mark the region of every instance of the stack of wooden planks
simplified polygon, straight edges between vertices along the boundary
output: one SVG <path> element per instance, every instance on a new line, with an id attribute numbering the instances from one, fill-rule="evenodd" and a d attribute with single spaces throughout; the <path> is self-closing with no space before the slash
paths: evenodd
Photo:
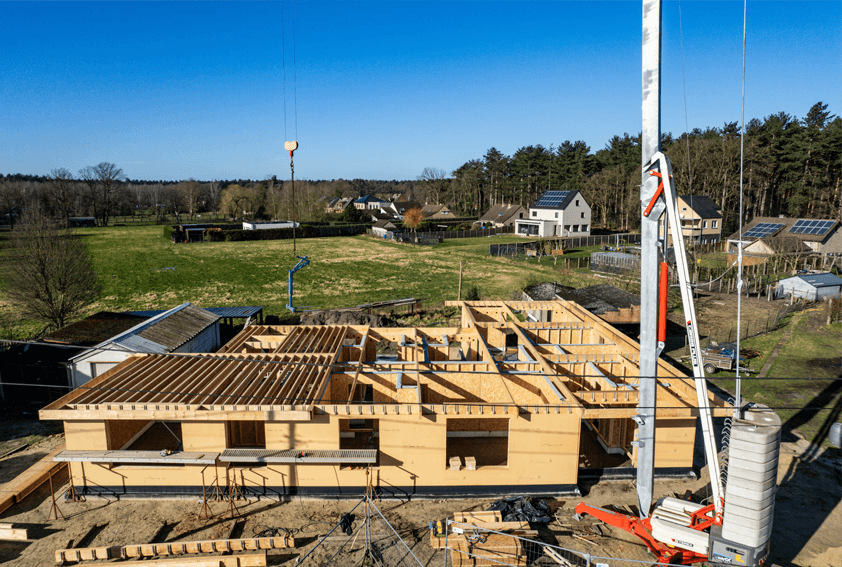
<path id="1" fill-rule="evenodd" d="M 54 449 L 39 461 L 0 488 L 0 513 L 19 502 L 49 479 L 50 475 L 55 475 L 67 465 L 63 462 L 59 463 L 53 461 L 53 457 L 65 449 L 64 443 Z"/>
<path id="2" fill-rule="evenodd" d="M 502 564 L 516 566 L 526 565 L 527 557 L 519 537 L 536 537 L 538 532 L 530 529 L 528 522 L 504 522 L 499 511 L 456 512 L 453 519 L 453 523 L 449 526 L 446 544 L 451 550 L 451 557 L 454 567 L 469 567 L 494 566 Z M 445 538 L 435 536 L 434 530 L 431 530 L 430 539 L 431 546 L 436 549 L 445 549 Z M 472 531 L 472 527 L 476 527 L 477 531 Z M 494 533 L 487 530 L 505 533 Z"/>
<path id="3" fill-rule="evenodd" d="M 98 547 L 57 550 L 55 556 L 58 565 L 70 562 L 116 559 L 142 558 L 159 556 L 207 553 L 232 552 L 278 549 L 294 547 L 294 539 L 289 535 L 279 537 L 271 537 L 163 543 L 157 544 L 142 544 L 108 547 Z M 151 565 L 147 561 L 143 565 Z"/>
<path id="4" fill-rule="evenodd" d="M 267 554 L 264 552 L 260 554 L 218 557 L 194 557 L 173 559 L 157 560 L 140 562 L 118 563 L 110 562 L 106 563 L 86 564 L 85 567 L 102 567 L 118 565 L 141 565 L 144 567 L 263 567 L 267 565 Z"/>

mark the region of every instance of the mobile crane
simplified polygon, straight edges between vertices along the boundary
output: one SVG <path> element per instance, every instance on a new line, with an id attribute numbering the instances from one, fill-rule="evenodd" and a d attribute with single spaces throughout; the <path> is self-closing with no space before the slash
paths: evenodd
<path id="1" fill-rule="evenodd" d="M 706 505 L 669 497 L 660 499 L 648 517 L 637 518 L 581 503 L 576 508 L 576 519 L 587 514 L 639 537 L 658 558 L 659 563 L 690 564 L 703 561 L 751 567 L 762 565 L 768 555 L 773 519 L 781 422 L 775 413 L 759 407 L 735 408 L 735 417 L 731 427 L 726 489 L 719 473 L 720 469 L 693 299 L 670 161 L 662 152 L 656 152 L 647 166 L 648 174 L 660 178 L 658 188 L 643 214 L 648 217 L 659 199 L 665 199 L 665 228 L 659 242 L 662 257 L 666 258 L 668 230 L 672 230 L 677 275 L 682 298 L 702 432 L 711 486 L 711 503 Z M 662 351 L 665 338 L 668 265 L 662 261 L 660 272 L 658 318 L 658 354 Z"/>

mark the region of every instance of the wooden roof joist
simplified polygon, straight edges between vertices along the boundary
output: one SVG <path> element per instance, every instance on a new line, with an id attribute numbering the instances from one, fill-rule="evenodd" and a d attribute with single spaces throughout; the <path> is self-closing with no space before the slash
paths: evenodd
<path id="1" fill-rule="evenodd" d="M 176 354 L 147 354 L 133 357 L 41 410 L 42 419 L 186 419 L 309 420 L 314 407 L 357 407 L 360 383 L 376 388 L 377 407 L 400 409 L 405 401 L 416 401 L 415 412 L 420 414 L 430 401 L 453 405 L 480 403 L 516 408 L 542 403 L 593 417 L 604 412 L 616 412 L 615 418 L 634 414 L 639 382 L 640 378 L 639 345 L 575 303 L 561 300 L 538 302 L 446 302 L 462 309 L 461 327 L 377 328 L 349 325 L 295 326 L 248 326 L 218 352 L 198 355 Z M 696 403 L 695 382 L 661 359 L 658 363 L 659 402 L 666 412 L 690 416 Z M 552 312 L 551 322 L 521 322 L 521 311 L 536 309 Z M 710 393 L 714 407 L 723 408 L 728 404 Z M 384 345 L 393 355 L 381 356 Z M 416 389 L 416 395 L 406 392 L 407 387 Z"/>

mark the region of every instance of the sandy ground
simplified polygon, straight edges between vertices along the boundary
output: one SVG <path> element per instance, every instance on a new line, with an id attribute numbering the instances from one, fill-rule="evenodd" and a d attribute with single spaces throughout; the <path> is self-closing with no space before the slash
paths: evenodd
<path id="1" fill-rule="evenodd" d="M 213 517 L 203 519 L 201 503 L 196 500 L 110 500 L 93 497 L 81 503 L 58 501 L 64 519 L 47 521 L 52 503 L 45 485 L 21 503 L 0 514 L 0 521 L 30 528 L 30 542 L 0 541 L 0 562 L 12 566 L 54 565 L 54 551 L 76 544 L 83 547 L 121 545 L 141 543 L 185 541 L 227 538 L 233 529 L 233 537 L 249 537 L 268 528 L 293 531 L 297 540 L 295 549 L 270 551 L 271 565 L 291 565 L 315 546 L 318 536 L 326 534 L 358 501 L 297 499 L 287 502 L 265 500 L 237 503 L 237 524 L 227 516 L 228 503 L 212 503 Z M 782 444 L 771 562 L 781 566 L 842 567 L 842 455 L 838 449 L 819 450 L 803 438 Z M 653 558 L 636 539 L 618 530 L 601 526 L 602 535 L 592 533 L 593 519 L 579 524 L 572 520 L 573 509 L 581 500 L 593 505 L 637 509 L 634 483 L 627 481 L 601 482 L 591 486 L 581 485 L 582 498 L 562 498 L 548 502 L 557 513 L 555 522 L 539 528 L 539 540 L 597 556 L 647 561 Z M 428 543 L 428 522 L 450 516 L 457 511 L 486 509 L 493 500 L 382 500 L 377 506 L 424 566 L 444 566 L 444 551 L 434 551 Z M 0 482 L 6 482 L 63 440 L 58 434 L 0 461 Z M 361 538 L 349 543 L 344 535 L 327 542 L 304 564 L 321 565 L 345 543 L 344 551 L 357 550 L 349 558 L 343 551 L 333 565 L 353 565 L 361 554 Z M 706 493 L 705 470 L 699 480 L 656 481 L 655 496 L 682 494 L 689 489 L 702 498 Z M 614 559 L 602 562 L 615 566 L 635 564 Z"/>

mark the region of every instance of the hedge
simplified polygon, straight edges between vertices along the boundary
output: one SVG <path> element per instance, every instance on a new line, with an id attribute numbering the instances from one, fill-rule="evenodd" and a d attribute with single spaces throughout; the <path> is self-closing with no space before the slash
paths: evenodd
<path id="1" fill-rule="evenodd" d="M 293 237 L 293 228 L 279 228 L 277 229 L 237 230 L 216 231 L 207 233 L 208 239 L 212 242 L 218 242 L 225 241 L 229 242 L 290 239 Z M 296 228 L 295 234 L 296 238 L 309 238 L 345 236 L 364 234 L 371 224 L 357 224 L 353 225 L 327 226 L 301 225 Z"/>

